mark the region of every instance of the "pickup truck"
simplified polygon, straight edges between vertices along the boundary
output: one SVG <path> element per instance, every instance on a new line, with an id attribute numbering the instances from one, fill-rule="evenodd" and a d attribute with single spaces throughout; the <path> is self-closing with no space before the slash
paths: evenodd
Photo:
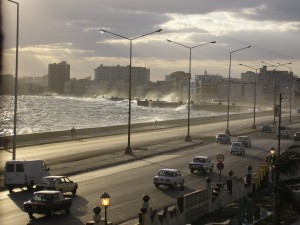
<path id="1" fill-rule="evenodd" d="M 195 170 L 205 173 L 208 169 L 211 173 L 212 172 L 214 167 L 214 163 L 212 163 L 210 158 L 206 156 L 195 156 L 189 164 L 189 168 L 192 174 Z"/>

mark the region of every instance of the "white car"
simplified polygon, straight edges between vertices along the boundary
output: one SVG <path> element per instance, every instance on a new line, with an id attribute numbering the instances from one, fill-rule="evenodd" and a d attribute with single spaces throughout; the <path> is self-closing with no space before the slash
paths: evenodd
<path id="1" fill-rule="evenodd" d="M 162 169 L 160 170 L 159 170 L 157 175 L 154 177 L 153 182 L 156 187 L 159 188 L 160 185 L 164 185 L 169 187 L 172 188 L 176 186 L 184 186 L 184 178 L 181 174 L 181 172 L 177 169 Z"/>
<path id="2" fill-rule="evenodd" d="M 206 156 L 195 156 L 191 162 L 189 164 L 189 168 L 192 174 L 195 170 L 205 173 L 208 169 L 211 173 L 212 172 L 214 167 L 214 163 L 212 163 L 210 157 Z"/>
<path id="3" fill-rule="evenodd" d="M 246 147 L 251 147 L 251 139 L 247 136 L 238 136 L 236 140 L 236 142 L 240 142 Z"/>
<path id="4" fill-rule="evenodd" d="M 232 142 L 231 148 L 230 149 L 230 153 L 233 154 L 239 154 L 244 155 L 245 153 L 245 148 L 241 142 Z"/>

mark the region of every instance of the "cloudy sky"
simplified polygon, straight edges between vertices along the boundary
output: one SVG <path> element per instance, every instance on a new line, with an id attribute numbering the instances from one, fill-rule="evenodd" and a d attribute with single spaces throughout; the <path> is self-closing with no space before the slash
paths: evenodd
<path id="1" fill-rule="evenodd" d="M 255 68 L 263 67 L 262 61 L 271 64 L 285 64 L 292 61 L 291 65 L 277 67 L 278 70 L 293 71 L 295 75 L 300 75 L 300 0 L 294 0 L 14 0 L 19 2 L 19 76 L 41 76 L 48 73 L 48 64 L 66 61 L 71 65 L 71 77 L 82 78 L 89 76 L 94 77 L 94 69 L 100 65 L 111 66 L 119 65 L 124 66 L 129 65 L 130 41 L 107 33 L 100 33 L 100 28 L 128 38 L 135 38 L 159 29 L 163 29 L 160 33 L 156 33 L 132 40 L 132 66 L 140 66 L 150 68 L 152 81 L 163 80 L 166 75 L 176 71 L 189 71 L 189 49 L 167 41 L 167 39 L 191 47 L 214 41 L 217 43 L 204 45 L 192 49 L 192 75 L 201 74 L 206 70 L 210 74 L 218 74 L 228 78 L 230 52 L 252 45 L 251 48 L 232 53 L 231 76 L 239 78 L 241 73 L 251 69 L 239 65 L 239 63 Z M 5 36 L 4 63 L 2 74 L 15 74 L 16 20 L 17 15 L 16 4 L 3 0 L 2 4 L 3 22 L 3 31 Z"/>

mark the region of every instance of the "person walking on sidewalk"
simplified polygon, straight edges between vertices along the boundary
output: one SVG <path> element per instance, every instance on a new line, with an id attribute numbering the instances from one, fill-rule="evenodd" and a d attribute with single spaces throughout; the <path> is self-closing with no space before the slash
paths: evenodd
<path id="1" fill-rule="evenodd" d="M 7 152 L 9 141 L 9 140 L 8 136 L 4 136 L 3 144 L 4 150 L 6 150 Z"/>
<path id="2" fill-rule="evenodd" d="M 76 132 L 76 130 L 74 126 L 73 126 L 71 130 L 71 137 L 72 139 L 77 137 Z"/>

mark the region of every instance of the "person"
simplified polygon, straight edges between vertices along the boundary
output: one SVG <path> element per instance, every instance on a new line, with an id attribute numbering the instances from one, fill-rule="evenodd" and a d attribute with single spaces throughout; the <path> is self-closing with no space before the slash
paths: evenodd
<path id="1" fill-rule="evenodd" d="M 72 140 L 74 138 L 76 138 L 76 130 L 74 126 L 73 126 L 71 130 L 71 136 Z"/>
<path id="2" fill-rule="evenodd" d="M 3 142 L 4 150 L 7 150 L 8 148 L 9 140 L 8 136 L 5 136 Z"/>
<path id="3" fill-rule="evenodd" d="M 155 128 L 157 128 L 157 120 L 155 120 Z"/>

